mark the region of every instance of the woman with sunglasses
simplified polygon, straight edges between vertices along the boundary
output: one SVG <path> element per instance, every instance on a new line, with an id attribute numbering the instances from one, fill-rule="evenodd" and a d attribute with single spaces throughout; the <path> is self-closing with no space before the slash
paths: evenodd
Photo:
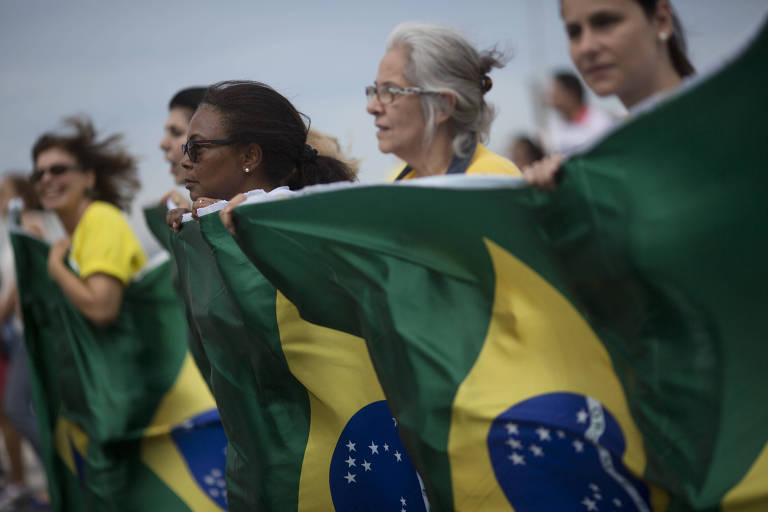
<path id="1" fill-rule="evenodd" d="M 325 155 L 307 144 L 308 130 L 301 115 L 287 99 L 266 85 L 257 82 L 233 81 L 219 83 L 210 87 L 190 122 L 188 142 L 184 146 L 184 157 L 181 163 L 190 195 L 196 209 L 216 201 L 237 198 L 229 203 L 237 203 L 251 190 L 271 191 L 281 187 L 296 189 L 315 184 L 354 180 L 354 175 L 349 165 L 334 157 Z M 297 488 L 287 478 L 285 468 L 304 452 L 304 447 L 294 445 L 286 435 L 281 459 L 262 453 L 259 447 L 273 437 L 279 421 L 293 406 L 278 399 L 282 388 L 290 389 L 301 377 L 276 363 L 268 383 L 258 372 L 264 357 L 254 345 L 269 346 L 269 334 L 265 332 L 265 340 L 231 339 L 226 346 L 220 346 L 204 329 L 218 330 L 209 317 L 192 319 L 201 329 L 200 338 L 206 351 L 214 362 L 211 373 L 212 387 L 229 440 L 227 455 L 227 498 L 231 510 L 283 510 L 283 505 Z M 325 338 L 305 340 L 317 343 L 317 350 L 309 354 L 292 343 L 293 349 L 303 354 L 303 364 L 322 372 L 333 366 L 335 373 L 359 375 L 358 385 L 343 396 L 316 395 L 320 412 L 313 412 L 313 429 L 342 432 L 346 419 L 337 416 L 334 402 L 369 403 L 372 382 L 364 379 L 369 375 L 378 387 L 369 361 L 362 361 L 355 355 L 349 355 L 348 364 L 332 360 L 334 334 L 328 334 Z M 236 268 L 245 282 L 262 280 L 259 272 L 242 254 Z M 181 225 L 181 215 L 189 210 L 177 209 L 168 214 L 169 227 L 184 234 Z M 229 357 L 239 357 L 237 364 L 244 369 L 236 384 L 231 384 Z M 268 315 L 280 315 L 286 308 L 266 300 L 262 306 Z M 226 294 L 200 298 L 213 310 Z M 243 316 L 254 317 L 263 313 L 249 308 L 241 304 Z M 242 405 L 252 403 L 256 392 L 265 411 Z M 308 463 L 307 474 L 317 475 Z M 275 488 L 286 489 L 278 497 Z M 314 508 L 326 510 L 325 505 L 317 504 Z M 206 285 L 201 290 L 217 291 Z M 329 476 L 327 471 L 323 477 L 327 485 Z M 394 482 L 385 482 L 391 488 Z"/>
<path id="2" fill-rule="evenodd" d="M 181 164 L 185 171 L 184 179 L 195 210 L 220 200 L 241 199 L 243 194 L 251 190 L 269 191 L 284 186 L 293 190 L 315 184 L 354 180 L 355 176 L 348 164 L 320 153 L 307 143 L 308 132 L 300 115 L 286 98 L 264 84 L 245 81 L 220 82 L 210 87 L 190 122 L 188 140 L 182 149 L 184 155 Z M 185 208 L 179 208 L 168 213 L 168 225 L 177 232 L 180 228 L 182 215 L 192 210 Z"/>
<path id="3" fill-rule="evenodd" d="M 488 150 L 481 142 L 487 138 L 494 115 L 493 109 L 483 98 L 493 85 L 488 74 L 493 67 L 502 67 L 501 56 L 494 50 L 480 52 L 455 31 L 441 26 L 408 23 L 397 26 L 387 39 L 386 52 L 380 63 L 375 85 L 366 87 L 367 112 L 374 116 L 379 150 L 385 153 L 393 153 L 406 163 L 397 175 L 396 180 L 447 174 L 520 174 L 515 165 L 505 158 Z"/>
<path id="4" fill-rule="evenodd" d="M 569 41 L 569 51 L 574 64 L 589 87 L 599 96 L 616 95 L 629 111 L 650 98 L 673 90 L 680 86 L 685 78 L 693 75 L 695 71 L 686 54 L 686 44 L 682 26 L 669 0 L 561 0 L 561 13 Z M 531 185 L 551 191 L 556 186 L 555 177 L 563 161 L 562 155 L 553 155 L 524 170 L 524 176 Z"/>
<path id="5" fill-rule="evenodd" d="M 48 272 L 77 309 L 96 326 L 108 326 L 115 320 L 120 310 L 124 288 L 130 280 L 144 265 L 146 256 L 137 238 L 121 211 L 128 208 L 133 195 L 139 189 L 135 161 L 119 144 L 120 135 L 115 135 L 99 140 L 91 122 L 86 119 L 70 118 L 65 122 L 74 132 L 70 134 L 46 133 L 37 140 L 32 151 L 35 168 L 31 178 L 43 208 L 57 214 L 68 236 L 51 247 L 48 262 Z M 71 259 L 77 268 L 75 273 L 66 266 L 65 258 L 71 246 Z"/>

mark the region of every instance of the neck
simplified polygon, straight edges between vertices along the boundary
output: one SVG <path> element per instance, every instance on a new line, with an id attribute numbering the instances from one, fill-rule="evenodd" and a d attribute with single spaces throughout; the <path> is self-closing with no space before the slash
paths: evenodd
<path id="1" fill-rule="evenodd" d="M 453 139 L 452 133 L 448 129 L 439 127 L 431 144 L 426 145 L 422 147 L 418 154 L 408 158 L 403 158 L 419 177 L 439 175 L 445 174 L 449 167 L 453 157 L 452 143 Z"/>
<path id="2" fill-rule="evenodd" d="M 620 100 L 628 110 L 631 109 L 641 102 L 650 97 L 661 92 L 670 91 L 680 86 L 683 80 L 673 67 L 671 62 L 667 62 L 657 74 L 651 77 L 650 81 L 640 90 L 639 88 L 620 96 Z"/>
<path id="3" fill-rule="evenodd" d="M 91 199 L 84 198 L 71 208 L 63 208 L 55 211 L 60 220 L 67 234 L 71 236 L 76 228 L 85 211 L 92 202 Z"/>

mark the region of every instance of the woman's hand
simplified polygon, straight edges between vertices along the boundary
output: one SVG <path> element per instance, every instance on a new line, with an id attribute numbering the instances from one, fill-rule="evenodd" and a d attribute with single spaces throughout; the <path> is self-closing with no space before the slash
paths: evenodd
<path id="1" fill-rule="evenodd" d="M 544 158 L 527 167 L 522 170 L 523 176 L 532 187 L 538 188 L 549 192 L 554 191 L 557 185 L 557 175 L 560 171 L 565 158 L 560 154 L 556 154 Z"/>
<path id="2" fill-rule="evenodd" d="M 234 235 L 236 234 L 236 230 L 232 213 L 235 208 L 246 200 L 246 195 L 241 193 L 232 198 L 228 203 L 226 207 L 220 210 L 219 214 L 222 222 L 227 229 Z"/>
<path id="3" fill-rule="evenodd" d="M 201 197 L 194 201 L 193 206 L 192 212 L 193 218 L 198 219 L 197 210 L 211 205 L 220 201 L 221 200 L 205 197 Z"/>
<path id="4" fill-rule="evenodd" d="M 190 201 L 186 198 L 179 192 L 176 190 L 170 190 L 160 200 L 161 204 L 167 204 L 169 200 L 174 203 L 180 208 L 191 208 Z"/>
<path id="5" fill-rule="evenodd" d="M 59 273 L 62 269 L 66 271 L 66 267 L 64 261 L 71 244 L 71 239 L 67 237 L 58 241 L 52 245 L 49 251 L 47 266 L 49 274 L 55 279 L 55 275 Z"/>
<path id="6" fill-rule="evenodd" d="M 166 218 L 167 223 L 170 228 L 176 233 L 180 232 L 182 222 L 182 218 L 184 214 L 192 212 L 187 208 L 177 208 L 172 210 L 168 211 Z"/>

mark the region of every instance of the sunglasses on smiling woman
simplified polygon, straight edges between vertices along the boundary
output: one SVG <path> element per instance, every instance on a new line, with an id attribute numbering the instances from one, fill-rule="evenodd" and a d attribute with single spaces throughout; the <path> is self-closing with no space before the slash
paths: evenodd
<path id="1" fill-rule="evenodd" d="M 236 143 L 235 139 L 231 138 L 226 139 L 195 140 L 190 140 L 186 143 L 182 145 L 182 154 L 187 155 L 192 163 L 197 163 L 199 158 L 199 147 L 202 146 L 204 147 L 210 145 L 228 145 Z"/>
<path id="2" fill-rule="evenodd" d="M 405 95 L 438 94 L 440 94 L 440 91 L 429 90 L 419 87 L 414 87 L 400 88 L 382 85 L 378 86 L 372 85 L 366 87 L 365 90 L 366 97 L 369 102 L 375 97 L 376 97 L 379 103 L 383 105 L 389 104 L 393 102 L 396 96 Z"/>
<path id="3" fill-rule="evenodd" d="M 77 169 L 81 169 L 81 166 L 76 164 L 55 164 L 47 168 L 48 169 L 42 168 L 35 169 L 30 175 L 28 180 L 32 183 L 36 183 L 40 181 L 43 177 L 46 172 L 53 176 L 57 176 L 65 173 L 70 170 Z"/>

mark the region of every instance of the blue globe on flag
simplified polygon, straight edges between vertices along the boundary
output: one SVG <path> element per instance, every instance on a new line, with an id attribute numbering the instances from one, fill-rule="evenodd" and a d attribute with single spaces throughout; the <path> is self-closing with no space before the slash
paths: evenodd
<path id="1" fill-rule="evenodd" d="M 491 427 L 487 440 L 490 457 L 496 477 L 512 507 L 518 512 L 532 512 L 546 510 L 577 510 L 585 512 L 651 512 L 649 490 L 645 484 L 634 476 L 623 466 L 622 459 L 626 446 L 623 434 L 616 420 L 596 399 L 572 393 L 550 393 L 531 398 L 510 408 L 496 418 Z"/>
<path id="2" fill-rule="evenodd" d="M 212 409 L 190 419 L 171 431 L 171 436 L 177 448 L 182 455 L 190 472 L 194 477 L 196 482 L 209 498 L 224 510 L 227 510 L 225 472 L 227 439 L 220 418 L 218 410 Z"/>
<path id="3" fill-rule="evenodd" d="M 331 494 L 335 509 L 339 512 L 366 511 L 409 512 L 419 512 L 427 510 L 421 482 L 399 437 L 396 422 L 384 400 L 367 405 L 357 412 L 349 421 L 342 432 L 332 456 L 329 475 Z"/>

